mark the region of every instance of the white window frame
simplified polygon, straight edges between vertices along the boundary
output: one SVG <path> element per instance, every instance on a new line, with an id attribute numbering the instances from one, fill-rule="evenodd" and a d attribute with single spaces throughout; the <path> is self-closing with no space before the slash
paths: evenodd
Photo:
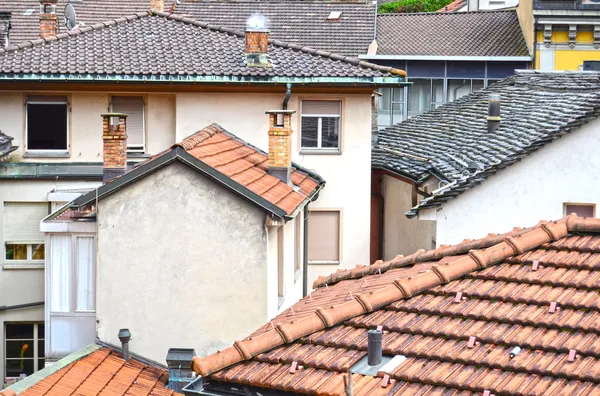
<path id="1" fill-rule="evenodd" d="M 39 363 L 39 359 L 43 359 L 46 360 L 45 353 L 45 348 L 46 338 L 39 339 L 39 326 L 44 327 L 44 322 L 5 322 L 3 332 L 4 330 L 4 349 L 7 350 L 8 346 L 7 342 L 22 341 L 31 341 L 33 344 L 33 357 L 27 358 L 23 358 L 25 360 L 34 360 L 34 373 L 40 370 Z M 7 339 L 6 334 L 6 327 L 11 325 L 33 325 L 33 339 Z M 21 358 L 6 358 L 6 351 L 3 357 L 4 361 L 4 371 L 2 374 L 5 382 L 16 380 L 15 382 L 21 379 L 17 377 L 7 377 L 6 373 L 7 365 L 7 361 L 12 360 L 20 360 Z M 44 341 L 44 351 L 40 351 L 45 355 L 40 357 L 39 341 Z"/>
<path id="2" fill-rule="evenodd" d="M 127 144 L 127 154 L 145 154 L 146 152 L 146 116 L 146 108 L 147 104 L 146 97 L 142 95 L 110 95 L 110 108 L 109 110 L 112 114 L 113 110 L 113 98 L 118 97 L 132 97 L 141 98 L 142 104 L 143 104 L 142 109 L 142 146 L 129 144 L 129 141 Z"/>
<path id="3" fill-rule="evenodd" d="M 26 97 L 25 104 L 25 149 L 26 153 L 37 154 L 68 154 L 70 146 L 70 127 L 69 123 L 70 105 L 69 98 L 66 97 L 65 101 L 60 101 L 50 100 L 46 101 L 42 100 L 35 100 L 29 101 Z M 29 106 L 30 104 L 39 105 L 47 104 L 52 105 L 66 105 L 66 149 L 29 149 L 29 129 L 28 120 Z"/>
<path id="4" fill-rule="evenodd" d="M 300 149 L 301 153 L 319 152 L 330 153 L 341 153 L 342 149 L 342 123 L 343 101 L 339 99 L 302 99 L 301 102 L 300 137 Z M 322 118 L 339 118 L 338 127 L 338 147 L 332 148 L 322 148 Z M 302 147 L 302 121 L 304 117 L 311 118 L 318 118 L 317 131 L 317 147 Z M 304 113 L 303 109 L 305 100 L 306 101 L 336 102 L 340 104 L 340 114 L 316 114 Z"/>
<path id="5" fill-rule="evenodd" d="M 338 212 L 339 214 L 338 234 L 339 238 L 338 243 L 338 260 L 311 260 L 307 258 L 307 263 L 312 265 L 317 264 L 329 265 L 330 264 L 340 264 L 343 259 L 342 253 L 343 241 L 343 208 L 313 208 L 311 207 L 308 211 L 308 219 L 310 219 L 311 212 Z M 308 225 L 308 235 L 310 235 L 311 229 L 310 225 Z M 309 246 L 307 249 L 307 255 L 310 248 Z M 308 243 L 308 240 L 305 242 Z"/>

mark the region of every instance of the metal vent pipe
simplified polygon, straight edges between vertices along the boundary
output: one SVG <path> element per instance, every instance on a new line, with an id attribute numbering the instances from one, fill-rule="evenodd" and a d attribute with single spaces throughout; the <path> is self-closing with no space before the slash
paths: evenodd
<path id="1" fill-rule="evenodd" d="M 382 330 L 368 330 L 368 366 L 375 366 L 380 364 L 382 360 Z"/>
<path id="2" fill-rule="evenodd" d="M 131 338 L 131 334 L 129 330 L 130 329 L 120 329 L 118 335 L 119 338 L 122 344 L 122 356 L 123 360 L 127 361 L 130 359 L 128 346 Z"/>
<path id="3" fill-rule="evenodd" d="M 501 119 L 500 114 L 500 94 L 490 94 L 489 98 L 488 115 L 487 119 L 488 121 L 488 133 L 492 133 L 496 131 L 500 124 Z"/>

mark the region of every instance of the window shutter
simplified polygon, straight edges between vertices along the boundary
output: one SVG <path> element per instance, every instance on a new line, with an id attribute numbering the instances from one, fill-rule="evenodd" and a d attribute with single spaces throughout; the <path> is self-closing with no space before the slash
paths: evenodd
<path id="1" fill-rule="evenodd" d="M 40 230 L 40 221 L 48 215 L 48 203 L 26 203 L 4 202 L 4 217 L 5 243 L 44 243 L 44 235 Z"/>
<path id="2" fill-rule="evenodd" d="M 126 114 L 128 115 L 127 120 L 127 144 L 131 149 L 144 151 L 144 102 L 142 97 L 126 96 L 122 97 L 112 97 L 112 112 Z"/>
<path id="3" fill-rule="evenodd" d="M 28 95 L 27 97 L 27 101 L 28 103 L 35 102 L 40 102 L 45 103 L 43 102 L 60 103 L 68 103 L 67 97 L 65 96 L 51 95 Z"/>
<path id="4" fill-rule="evenodd" d="M 336 211 L 310 211 L 308 219 L 308 261 L 339 261 L 340 231 L 340 212 Z"/>
<path id="5" fill-rule="evenodd" d="M 341 115 L 341 101 L 312 101 L 302 101 L 302 115 Z"/>

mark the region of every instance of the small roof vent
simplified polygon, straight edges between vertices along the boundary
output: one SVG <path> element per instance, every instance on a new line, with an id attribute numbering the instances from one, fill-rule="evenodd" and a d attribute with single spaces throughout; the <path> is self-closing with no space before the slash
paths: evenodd
<path id="1" fill-rule="evenodd" d="M 333 11 L 332 13 L 331 11 L 327 18 L 327 20 L 334 21 L 340 20 L 342 13 L 341 11 Z"/>

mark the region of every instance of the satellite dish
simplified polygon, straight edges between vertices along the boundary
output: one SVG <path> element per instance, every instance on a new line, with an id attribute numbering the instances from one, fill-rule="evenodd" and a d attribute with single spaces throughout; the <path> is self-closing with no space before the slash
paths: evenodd
<path id="1" fill-rule="evenodd" d="M 70 4 L 65 5 L 64 14 L 65 25 L 67 29 L 69 31 L 76 27 L 77 25 L 76 13 L 74 7 Z"/>

